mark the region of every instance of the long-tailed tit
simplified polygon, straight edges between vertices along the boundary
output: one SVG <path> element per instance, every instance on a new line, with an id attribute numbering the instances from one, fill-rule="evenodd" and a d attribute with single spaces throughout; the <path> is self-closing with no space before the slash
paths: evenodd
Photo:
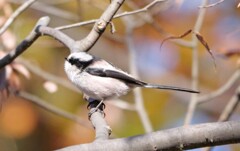
<path id="1" fill-rule="evenodd" d="M 85 52 L 76 52 L 71 54 L 66 58 L 65 65 L 65 71 L 69 79 L 88 97 L 92 99 L 101 101 L 124 95 L 130 90 L 136 87 L 152 88 L 157 89 L 163 89 L 181 91 L 193 93 L 199 93 L 198 91 L 177 87 L 161 85 L 147 83 L 136 79 L 127 73 L 118 68 L 114 66 L 108 62 L 102 59 L 89 54 Z"/>

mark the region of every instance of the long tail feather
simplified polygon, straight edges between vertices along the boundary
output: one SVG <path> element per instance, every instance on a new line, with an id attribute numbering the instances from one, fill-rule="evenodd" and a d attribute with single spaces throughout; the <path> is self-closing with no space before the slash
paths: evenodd
<path id="1" fill-rule="evenodd" d="M 142 87 L 148 88 L 163 89 L 175 91 L 180 91 L 192 93 L 201 93 L 198 91 L 185 88 L 170 86 L 161 85 L 151 84 L 147 84 Z"/>

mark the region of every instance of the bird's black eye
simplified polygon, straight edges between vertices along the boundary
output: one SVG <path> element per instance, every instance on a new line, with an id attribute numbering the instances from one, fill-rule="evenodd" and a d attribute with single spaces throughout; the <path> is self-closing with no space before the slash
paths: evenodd
<path id="1" fill-rule="evenodd" d="M 74 58 L 67 59 L 67 61 L 72 65 L 76 65 L 77 67 L 77 64 L 80 64 L 79 60 Z"/>

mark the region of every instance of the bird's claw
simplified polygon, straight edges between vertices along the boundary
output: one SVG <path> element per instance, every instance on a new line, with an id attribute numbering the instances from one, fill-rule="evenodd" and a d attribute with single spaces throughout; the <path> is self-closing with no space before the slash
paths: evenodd
<path id="1" fill-rule="evenodd" d="M 101 101 L 96 100 L 89 102 L 89 103 L 87 107 L 89 111 L 90 110 L 89 114 L 88 115 L 89 121 L 93 113 L 97 112 L 101 112 L 104 117 L 105 117 L 105 113 L 103 111 L 105 108 L 106 107 L 104 103 L 103 104 L 103 100 Z"/>

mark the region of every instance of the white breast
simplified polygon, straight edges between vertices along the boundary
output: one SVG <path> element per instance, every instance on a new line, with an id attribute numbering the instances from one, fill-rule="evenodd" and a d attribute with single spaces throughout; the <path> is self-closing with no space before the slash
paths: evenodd
<path id="1" fill-rule="evenodd" d="M 85 72 L 80 73 L 80 72 L 76 67 L 71 65 L 67 62 L 65 64 L 65 70 L 67 74 L 69 79 L 85 94 L 90 97 L 94 99 L 100 100 L 105 99 L 103 100 L 109 99 L 114 97 L 118 97 L 122 95 L 125 95 L 129 90 L 129 86 L 127 85 L 123 82 L 119 80 L 111 78 L 105 77 L 94 76 L 89 74 Z M 103 64 L 93 64 L 92 67 L 101 67 L 104 63 L 104 67 L 106 67 L 106 69 L 115 69 L 111 65 L 106 62 L 100 62 Z"/>

